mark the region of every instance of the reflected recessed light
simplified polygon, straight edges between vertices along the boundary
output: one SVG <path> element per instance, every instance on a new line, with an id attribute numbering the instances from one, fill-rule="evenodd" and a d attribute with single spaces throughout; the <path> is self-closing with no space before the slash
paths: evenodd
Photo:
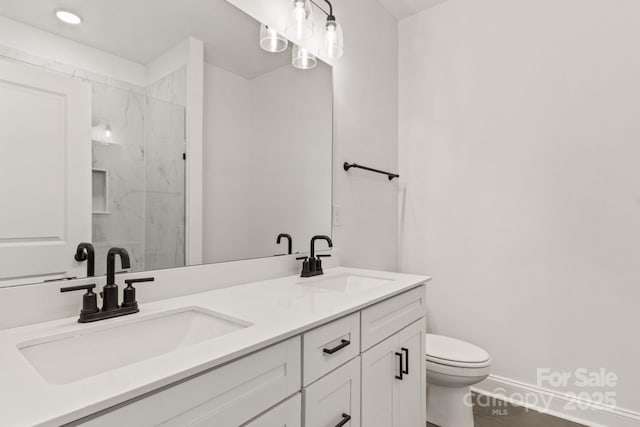
<path id="1" fill-rule="evenodd" d="M 81 23 L 82 21 L 81 17 L 76 14 L 73 13 L 65 10 L 58 10 L 56 13 L 57 18 L 64 22 L 68 24 L 77 25 Z"/>

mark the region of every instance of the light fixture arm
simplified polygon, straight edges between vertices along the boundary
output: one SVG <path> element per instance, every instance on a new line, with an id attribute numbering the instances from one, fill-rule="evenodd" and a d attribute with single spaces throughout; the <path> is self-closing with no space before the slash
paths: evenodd
<path id="1" fill-rule="evenodd" d="M 310 2 L 314 5 L 328 17 L 333 16 L 332 11 L 332 6 L 330 2 L 326 0 L 323 0 L 329 5 L 330 9 L 329 13 L 314 0 L 310 0 Z"/>
<path id="2" fill-rule="evenodd" d="M 329 6 L 329 10 L 328 19 L 331 20 L 335 20 L 335 18 L 333 14 L 333 9 L 332 5 L 329 0 L 324 0 L 328 5 Z"/>

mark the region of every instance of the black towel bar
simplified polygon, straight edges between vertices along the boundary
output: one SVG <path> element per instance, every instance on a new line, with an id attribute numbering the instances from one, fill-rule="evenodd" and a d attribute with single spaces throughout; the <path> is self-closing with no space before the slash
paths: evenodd
<path id="1" fill-rule="evenodd" d="M 395 178 L 399 178 L 400 175 L 368 167 L 356 164 L 357 163 L 351 163 L 345 162 L 343 165 L 344 170 L 347 171 L 351 168 L 357 168 L 385 175 L 387 175 L 389 181 L 393 180 Z"/>

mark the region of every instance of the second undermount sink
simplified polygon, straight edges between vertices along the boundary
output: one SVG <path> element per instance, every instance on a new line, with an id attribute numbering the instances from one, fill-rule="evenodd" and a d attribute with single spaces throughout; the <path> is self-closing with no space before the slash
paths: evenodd
<path id="1" fill-rule="evenodd" d="M 65 384 L 93 376 L 161 355 L 251 326 L 249 323 L 207 310 L 195 307 L 190 307 L 148 316 L 134 318 L 111 325 L 97 325 L 71 333 L 47 337 L 20 344 L 18 349 L 48 384 Z"/>
<path id="2" fill-rule="evenodd" d="M 346 293 L 357 293 L 366 291 L 390 284 L 394 281 L 390 279 L 364 276 L 349 274 L 338 274 L 316 278 L 312 278 L 301 281 L 297 284 Z"/>

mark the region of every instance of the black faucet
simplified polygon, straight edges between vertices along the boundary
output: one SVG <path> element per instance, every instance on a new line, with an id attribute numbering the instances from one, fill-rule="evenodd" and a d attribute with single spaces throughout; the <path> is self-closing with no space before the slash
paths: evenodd
<path id="1" fill-rule="evenodd" d="M 149 282 L 155 281 L 153 277 L 124 280 L 127 285 L 123 292 L 123 300 L 122 305 L 118 305 L 118 287 L 115 282 L 115 261 L 116 255 L 120 256 L 122 268 L 126 269 L 130 268 L 130 261 L 127 251 L 121 248 L 112 248 L 108 251 L 107 260 L 107 282 L 100 295 L 103 299 L 103 304 L 102 309 L 98 309 L 97 304 L 97 296 L 93 291 L 95 284 L 66 287 L 59 290 L 65 292 L 83 290 L 87 291 L 83 297 L 83 306 L 78 321 L 80 323 L 86 323 L 136 313 L 140 311 L 136 299 L 136 290 L 132 285 L 136 283 Z"/>
<path id="2" fill-rule="evenodd" d="M 77 246 L 77 249 L 74 258 L 77 262 L 87 261 L 87 277 L 95 277 L 95 253 L 93 245 L 91 243 L 83 242 Z"/>
<path id="3" fill-rule="evenodd" d="M 101 294 L 103 297 L 103 304 L 102 311 L 114 310 L 119 308 L 118 301 L 118 287 L 115 281 L 115 259 L 117 254 L 121 260 L 121 265 L 123 269 L 130 269 L 130 261 L 128 253 L 124 248 L 112 248 L 108 250 L 107 259 L 107 284 L 103 287 L 103 291 Z"/>
<path id="4" fill-rule="evenodd" d="M 318 240 L 325 240 L 331 249 L 333 245 L 331 238 L 327 236 L 323 235 L 317 235 L 312 237 L 310 247 L 310 256 L 297 258 L 299 260 L 304 260 L 301 275 L 301 277 L 311 277 L 323 274 L 322 263 L 321 258 L 325 257 L 329 257 L 332 255 L 328 254 L 315 255 L 315 242 Z"/>
<path id="5" fill-rule="evenodd" d="M 280 244 L 282 238 L 286 238 L 288 241 L 288 252 L 287 252 L 289 255 L 292 254 L 292 238 L 289 234 L 283 233 L 282 233 L 277 236 L 277 244 Z"/>

